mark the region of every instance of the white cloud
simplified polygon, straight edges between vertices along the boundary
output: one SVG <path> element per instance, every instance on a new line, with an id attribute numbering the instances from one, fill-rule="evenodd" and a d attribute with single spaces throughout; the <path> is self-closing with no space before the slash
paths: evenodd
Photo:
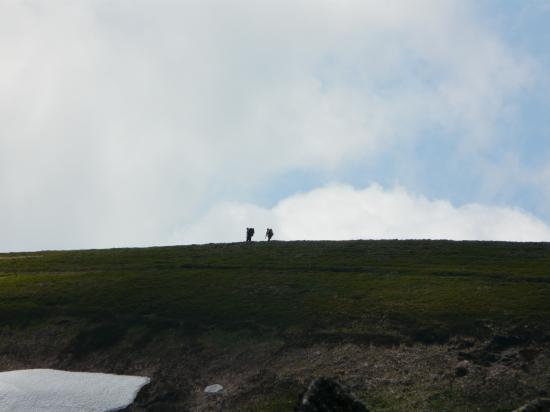
<path id="1" fill-rule="evenodd" d="M 471 240 L 532 241 L 550 241 L 550 227 L 540 220 L 521 210 L 513 208 L 470 204 L 457 207 L 445 200 L 432 200 L 412 194 L 399 187 L 387 190 L 374 184 L 361 191 L 345 185 L 332 185 L 286 198 L 270 209 L 264 209 L 250 204 L 232 203 L 222 203 L 217 205 L 195 223 L 186 228 L 176 236 L 185 243 L 204 243 L 218 241 L 243 241 L 245 227 L 254 226 L 261 240 L 267 226 L 275 230 L 275 238 L 281 240 L 335 240 L 358 239 L 438 239 Z"/>
<path id="2" fill-rule="evenodd" d="M 376 1 L 343 0 L 219 1 L 68 1 L 32 1 L 0 3 L 0 123 L 0 250 L 154 244 L 164 242 L 177 226 L 191 222 L 217 200 L 246 196 L 275 176 L 301 167 L 335 171 L 353 157 L 367 154 L 373 157 L 429 130 L 450 130 L 469 146 L 490 143 L 492 126 L 516 94 L 531 81 L 531 68 L 482 23 L 472 3 L 460 0 Z"/>

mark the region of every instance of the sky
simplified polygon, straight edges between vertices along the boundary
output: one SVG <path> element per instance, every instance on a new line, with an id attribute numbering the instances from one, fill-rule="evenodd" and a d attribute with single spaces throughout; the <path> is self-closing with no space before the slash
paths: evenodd
<path id="1" fill-rule="evenodd" d="M 530 241 L 550 241 L 550 0 L 231 0 L 81 0 L 0 0 L 0 251 L 123 247 L 243 241 L 246 227 L 256 227 L 255 240 L 262 240 L 266 227 L 273 227 L 276 240 L 413 238 Z"/>

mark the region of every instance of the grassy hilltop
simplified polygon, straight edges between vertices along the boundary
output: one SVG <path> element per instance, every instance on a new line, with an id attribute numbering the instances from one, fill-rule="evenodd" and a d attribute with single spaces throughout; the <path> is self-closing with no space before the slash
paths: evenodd
<path id="1" fill-rule="evenodd" d="M 291 410 L 296 398 L 313 376 L 332 376 L 347 384 L 372 410 L 508 410 L 550 389 L 550 244 L 531 243 L 423 241 L 265 242 L 150 248 L 0 254 L 0 370 L 43 367 L 150 375 L 154 382 L 140 394 L 135 410 Z M 223 383 L 227 394 L 216 398 L 205 398 L 200 389 L 210 383 Z M 457 364 L 466 371 L 466 376 L 456 373 Z"/>

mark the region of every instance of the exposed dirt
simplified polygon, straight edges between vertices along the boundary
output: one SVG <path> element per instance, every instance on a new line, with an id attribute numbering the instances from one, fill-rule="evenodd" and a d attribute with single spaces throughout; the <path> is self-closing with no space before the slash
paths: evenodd
<path id="1" fill-rule="evenodd" d="M 373 411 L 408 410 L 511 410 L 537 397 L 547 395 L 550 390 L 550 340 L 510 331 L 482 341 L 466 336 L 454 337 L 443 343 L 426 344 L 397 341 L 393 338 L 361 339 L 344 335 L 339 339 L 325 339 L 319 335 L 306 339 L 292 341 L 287 337 L 274 337 L 270 340 L 236 340 L 223 345 L 211 337 L 199 336 L 192 338 L 180 336 L 177 330 L 169 329 L 148 337 L 108 330 L 109 325 L 99 325 L 86 329 L 61 318 L 56 323 L 32 332 L 3 328 L 0 337 L 0 371 L 29 368 L 52 368 L 83 371 L 93 371 L 150 376 L 153 381 L 140 392 L 137 401 L 126 411 L 173 411 L 290 410 L 313 378 L 323 376 L 332 377 L 345 384 Z M 223 385 L 225 391 L 220 395 L 203 394 L 204 387 L 216 383 Z"/>

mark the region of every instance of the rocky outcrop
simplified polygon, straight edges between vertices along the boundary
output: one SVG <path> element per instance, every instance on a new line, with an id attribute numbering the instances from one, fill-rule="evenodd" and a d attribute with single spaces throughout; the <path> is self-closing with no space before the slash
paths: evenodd
<path id="1" fill-rule="evenodd" d="M 326 378 L 318 378 L 311 382 L 308 388 L 301 398 L 300 404 L 294 409 L 298 412 L 368 412 L 368 409 L 360 402 L 346 389 L 341 385 L 333 380 Z"/>
<path id="2" fill-rule="evenodd" d="M 512 412 L 550 412 L 550 398 L 538 398 L 517 409 Z"/>

